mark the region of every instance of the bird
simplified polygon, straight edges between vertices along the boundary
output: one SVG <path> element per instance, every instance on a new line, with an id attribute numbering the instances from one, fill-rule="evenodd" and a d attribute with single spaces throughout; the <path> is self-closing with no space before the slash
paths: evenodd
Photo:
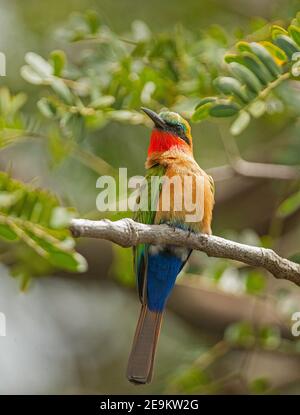
<path id="1" fill-rule="evenodd" d="M 136 211 L 134 219 L 138 222 L 148 224 L 166 224 L 174 228 L 179 228 L 190 232 L 212 234 L 211 227 L 214 199 L 214 183 L 212 177 L 199 167 L 193 156 L 193 144 L 190 125 L 182 116 L 175 112 L 163 110 L 158 114 L 150 109 L 142 107 L 141 110 L 151 119 L 154 124 L 150 139 L 147 158 L 145 163 L 146 173 L 145 177 L 148 187 L 145 191 L 151 194 L 151 179 L 155 176 L 161 178 L 190 177 L 192 181 L 189 198 L 193 198 L 198 189 L 199 183 L 202 183 L 202 198 L 200 202 L 203 207 L 202 216 L 196 220 L 188 221 L 186 209 L 184 205 L 181 210 L 175 209 L 173 197 L 177 192 L 170 186 L 165 186 L 163 181 L 156 191 L 156 209 L 141 209 Z M 177 277 L 190 256 L 192 250 L 188 248 L 169 245 L 138 244 L 134 249 L 134 266 L 141 308 L 127 367 L 127 379 L 134 384 L 146 384 L 152 382 L 154 362 L 163 315 L 167 300 L 174 286 Z M 170 205 L 169 209 L 162 209 L 162 201 L 169 191 Z M 185 193 L 182 197 L 186 197 Z"/>

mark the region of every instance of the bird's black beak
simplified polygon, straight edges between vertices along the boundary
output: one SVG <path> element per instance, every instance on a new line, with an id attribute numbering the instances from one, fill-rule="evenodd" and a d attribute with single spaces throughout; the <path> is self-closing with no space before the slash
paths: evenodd
<path id="1" fill-rule="evenodd" d="M 147 108 L 143 107 L 141 107 L 141 110 L 146 113 L 149 117 L 154 123 L 157 128 L 163 129 L 167 126 L 166 125 L 164 121 L 158 114 L 151 110 Z"/>

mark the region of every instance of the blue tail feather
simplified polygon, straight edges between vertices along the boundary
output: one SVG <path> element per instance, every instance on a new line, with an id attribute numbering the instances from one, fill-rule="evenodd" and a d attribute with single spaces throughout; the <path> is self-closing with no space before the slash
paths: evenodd
<path id="1" fill-rule="evenodd" d="M 151 311 L 161 311 L 164 309 L 166 301 L 175 283 L 177 276 L 182 268 L 183 260 L 179 257 L 168 251 L 164 250 L 156 254 L 148 253 L 147 282 L 147 302 L 148 306 Z"/>

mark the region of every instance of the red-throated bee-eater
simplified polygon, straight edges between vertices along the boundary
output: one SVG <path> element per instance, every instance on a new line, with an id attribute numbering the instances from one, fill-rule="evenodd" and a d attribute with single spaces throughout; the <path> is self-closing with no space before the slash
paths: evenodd
<path id="1" fill-rule="evenodd" d="M 200 232 L 211 234 L 211 224 L 214 201 L 214 184 L 212 178 L 205 173 L 198 165 L 193 156 L 191 129 L 187 121 L 176 113 L 167 111 L 157 114 L 150 109 L 142 108 L 155 124 L 151 136 L 147 159 L 145 165 L 147 172 L 146 178 L 149 185 L 151 177 L 155 176 L 171 178 L 177 176 L 183 179 L 187 176 L 192 177 L 192 184 L 189 188 L 193 198 L 198 186 L 202 182 L 202 216 L 198 221 L 188 222 L 185 206 L 180 210 L 175 209 L 171 194 L 170 208 L 166 211 L 161 208 L 161 203 L 165 191 L 170 192 L 170 187 L 161 186 L 157 193 L 157 210 L 137 211 L 135 220 L 148 224 L 157 224 L 166 223 L 173 227 L 177 227 L 194 232 Z M 177 277 L 192 252 L 189 248 L 164 245 L 139 244 L 134 250 L 134 257 L 135 269 L 140 300 L 142 305 L 127 368 L 127 378 L 132 382 L 138 384 L 149 383 L 152 379 L 154 359 L 164 310 L 167 299 L 175 283 Z M 185 191 L 182 197 L 186 197 Z"/>

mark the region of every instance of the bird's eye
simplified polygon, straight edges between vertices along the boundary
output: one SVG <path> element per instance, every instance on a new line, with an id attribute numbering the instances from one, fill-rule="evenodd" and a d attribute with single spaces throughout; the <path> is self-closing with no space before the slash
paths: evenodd
<path id="1" fill-rule="evenodd" d="M 183 127 L 182 125 L 178 123 L 174 123 L 166 122 L 166 123 L 169 127 L 171 130 L 176 131 L 177 134 L 181 134 L 185 132 Z"/>

